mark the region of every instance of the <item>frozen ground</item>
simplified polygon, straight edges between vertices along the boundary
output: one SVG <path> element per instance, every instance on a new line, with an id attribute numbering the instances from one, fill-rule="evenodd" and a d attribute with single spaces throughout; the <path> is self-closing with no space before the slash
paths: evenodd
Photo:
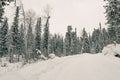
<path id="1" fill-rule="evenodd" d="M 26 66 L 21 69 L 15 71 L 11 71 L 6 73 L 0 74 L 0 80 L 120 80 L 120 59 L 110 56 L 105 56 L 102 54 L 81 54 L 83 55 L 78 55 L 65 57 L 61 58 L 57 58 L 45 61 L 39 62 L 32 64 Z"/>

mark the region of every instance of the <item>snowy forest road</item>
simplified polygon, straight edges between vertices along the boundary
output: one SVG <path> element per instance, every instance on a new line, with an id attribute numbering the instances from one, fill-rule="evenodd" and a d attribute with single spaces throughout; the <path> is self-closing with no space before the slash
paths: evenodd
<path id="1" fill-rule="evenodd" d="M 101 54 L 93 54 L 95 55 L 89 54 L 81 54 L 83 55 L 78 55 L 65 57 L 61 58 L 57 58 L 46 61 L 39 62 L 32 64 L 29 65 L 17 71 L 11 72 L 9 72 L 3 75 L 0 75 L 0 80 L 120 80 L 120 60 L 116 58 L 105 56 Z"/>

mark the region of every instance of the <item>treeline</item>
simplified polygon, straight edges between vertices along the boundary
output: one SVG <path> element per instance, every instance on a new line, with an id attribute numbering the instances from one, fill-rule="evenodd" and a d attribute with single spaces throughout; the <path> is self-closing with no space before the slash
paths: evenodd
<path id="1" fill-rule="evenodd" d="M 106 5 L 106 12 L 108 21 L 107 23 L 109 24 L 108 29 L 102 28 L 101 23 L 99 23 L 99 28 L 93 30 L 92 34 L 88 34 L 85 29 L 86 28 L 83 28 L 81 37 L 77 35 L 77 28 L 73 29 L 71 25 L 67 26 L 67 30 L 64 38 L 62 35 L 56 34 L 50 34 L 49 27 L 50 27 L 49 23 L 50 17 L 49 10 L 47 11 L 45 19 L 44 29 L 42 29 L 42 23 L 43 19 L 40 17 L 37 18 L 37 22 L 34 18 L 33 20 L 34 15 L 35 14 L 29 11 L 27 15 L 23 15 L 26 23 L 21 23 L 20 19 L 19 21 L 20 15 L 20 7 L 18 6 L 16 7 L 16 11 L 15 15 L 14 20 L 11 27 L 8 24 L 8 19 L 2 17 L 4 10 L 2 5 L 0 5 L 0 19 L 1 23 L 0 28 L 0 56 L 3 57 L 5 56 L 8 57 L 10 62 L 19 62 L 21 59 L 25 61 L 26 62 L 33 60 L 35 61 L 40 58 L 37 56 L 40 56 L 36 53 L 36 49 L 39 49 L 46 58 L 47 56 L 48 58 L 49 54 L 53 53 L 57 56 L 65 56 L 79 54 L 85 53 L 89 53 L 93 54 L 102 52 L 102 49 L 108 44 L 110 44 L 114 42 L 120 43 L 120 31 L 119 22 L 115 21 L 115 20 L 120 18 L 118 17 L 114 20 L 114 15 L 116 16 L 117 14 L 113 14 L 114 11 L 111 10 L 111 14 L 109 10 L 108 12 L 109 5 Z M 109 3 L 109 0 L 108 1 L 108 2 L 110 5 L 114 3 Z M 35 28 L 32 27 L 36 26 L 35 27 Z M 35 23 L 33 22 L 36 21 Z"/>

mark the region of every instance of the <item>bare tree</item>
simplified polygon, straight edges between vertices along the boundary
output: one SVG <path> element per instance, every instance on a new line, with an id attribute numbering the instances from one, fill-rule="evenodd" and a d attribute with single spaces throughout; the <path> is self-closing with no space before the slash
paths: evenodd
<path id="1" fill-rule="evenodd" d="M 34 27 L 34 25 L 36 18 L 36 14 L 34 10 L 30 9 L 26 12 L 25 16 L 26 15 L 25 19 L 26 17 L 25 21 L 26 19 L 26 25 L 28 26 L 30 23 L 32 27 L 33 25 Z"/>

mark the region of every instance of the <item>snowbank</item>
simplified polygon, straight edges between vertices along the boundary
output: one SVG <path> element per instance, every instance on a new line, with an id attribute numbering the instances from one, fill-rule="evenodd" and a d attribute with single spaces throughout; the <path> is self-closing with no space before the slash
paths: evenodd
<path id="1" fill-rule="evenodd" d="M 120 44 L 115 44 L 117 45 L 113 44 L 111 44 L 105 47 L 104 48 L 102 51 L 103 54 L 106 55 L 114 55 L 114 56 L 118 54 L 119 56 L 120 54 Z"/>
<path id="2" fill-rule="evenodd" d="M 56 57 L 55 54 L 51 53 L 51 55 L 50 53 L 48 57 L 51 59 L 52 59 Z"/>

